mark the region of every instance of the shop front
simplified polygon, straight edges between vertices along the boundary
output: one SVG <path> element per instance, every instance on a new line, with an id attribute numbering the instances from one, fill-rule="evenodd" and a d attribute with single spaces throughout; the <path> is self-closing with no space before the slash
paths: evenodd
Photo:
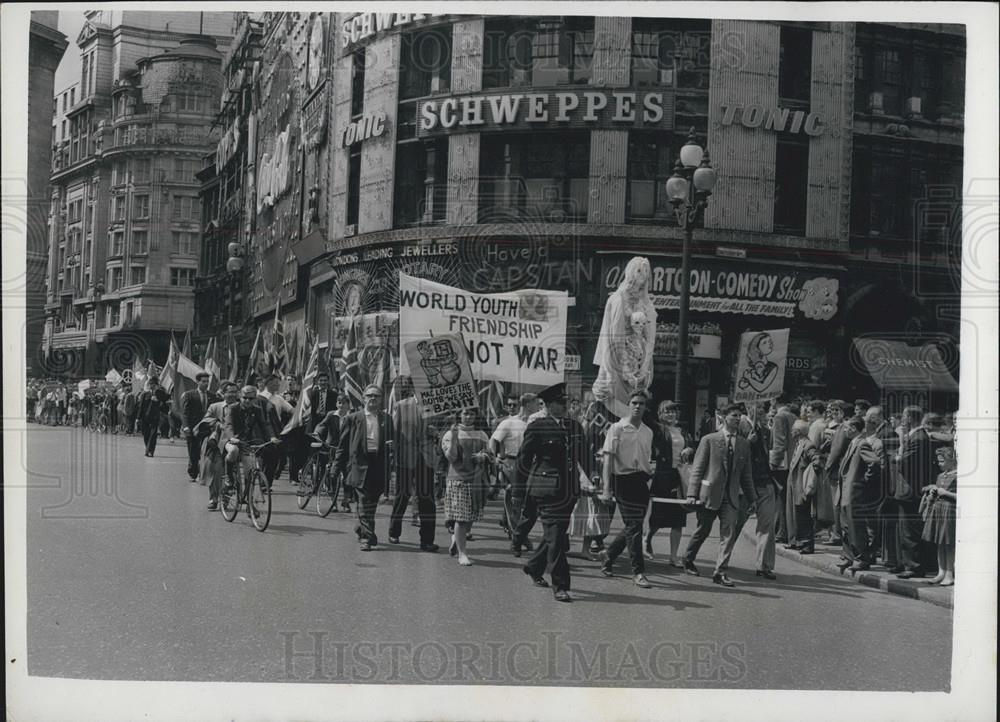
<path id="1" fill-rule="evenodd" d="M 691 418 L 700 418 L 701 412 L 727 402 L 731 394 L 741 333 L 760 330 L 790 329 L 784 389 L 786 393 L 827 397 L 835 390 L 829 360 L 840 332 L 838 316 L 843 268 L 828 266 L 771 262 L 736 261 L 712 257 L 692 258 L 690 282 L 689 371 L 690 385 L 683 402 L 692 411 Z M 677 318 L 681 291 L 680 257 L 651 255 L 650 295 L 658 314 L 657 340 L 654 349 L 654 380 L 650 390 L 656 400 L 673 397 L 678 335 Z M 618 286 L 630 255 L 609 254 L 602 256 L 601 307 Z"/>

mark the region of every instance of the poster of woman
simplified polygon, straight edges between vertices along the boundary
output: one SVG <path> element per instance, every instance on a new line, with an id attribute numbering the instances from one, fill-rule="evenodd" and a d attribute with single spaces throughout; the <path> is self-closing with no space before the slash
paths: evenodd
<path id="1" fill-rule="evenodd" d="M 763 331 L 753 331 L 742 334 L 735 377 L 733 401 L 759 401 L 772 399 L 781 395 L 783 389 L 789 334 L 789 329 Z"/>

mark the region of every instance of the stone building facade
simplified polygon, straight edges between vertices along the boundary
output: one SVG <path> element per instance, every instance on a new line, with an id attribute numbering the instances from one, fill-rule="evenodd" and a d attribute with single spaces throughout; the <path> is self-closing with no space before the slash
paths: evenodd
<path id="1" fill-rule="evenodd" d="M 196 176 L 204 153 L 215 144 L 213 125 L 222 92 L 221 57 L 236 28 L 233 13 L 160 13 L 121 11 L 91 11 L 78 40 L 83 65 L 76 103 L 66 110 L 67 134 L 53 159 L 49 216 L 49 264 L 47 276 L 45 351 L 51 371 L 75 375 L 103 374 L 108 368 L 130 366 L 135 355 L 158 359 L 164 357 L 171 332 L 189 329 L 193 320 L 193 285 L 199 251 L 201 214 Z"/>

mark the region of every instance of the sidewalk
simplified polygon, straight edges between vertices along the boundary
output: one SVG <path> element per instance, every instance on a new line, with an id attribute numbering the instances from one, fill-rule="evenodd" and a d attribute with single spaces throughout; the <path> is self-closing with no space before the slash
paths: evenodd
<path id="1" fill-rule="evenodd" d="M 856 582 L 892 594 L 909 597 L 947 608 L 952 609 L 954 587 L 941 587 L 927 583 L 927 579 L 903 580 L 888 572 L 879 565 L 874 565 L 870 570 L 859 572 L 853 577 Z M 776 553 L 778 557 L 794 560 L 807 566 L 847 579 L 852 579 L 849 569 L 842 574 L 837 566 L 840 556 L 840 547 L 816 542 L 814 555 L 801 555 L 796 551 L 787 549 L 781 544 L 776 544 Z M 752 545 L 755 541 L 753 535 L 749 530 L 753 526 L 749 524 L 743 528 L 742 534 Z M 780 567 L 777 571 L 780 581 Z"/>

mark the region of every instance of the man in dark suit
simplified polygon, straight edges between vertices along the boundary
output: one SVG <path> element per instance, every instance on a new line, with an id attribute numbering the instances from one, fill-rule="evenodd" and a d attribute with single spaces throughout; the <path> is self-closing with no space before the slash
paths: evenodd
<path id="1" fill-rule="evenodd" d="M 580 493 L 579 478 L 586 454 L 583 430 L 578 421 L 566 417 L 566 394 L 564 384 L 558 384 L 540 392 L 539 397 L 546 405 L 547 415 L 528 423 L 518 455 L 515 473 L 515 483 L 520 488 L 524 488 L 528 497 L 536 502 L 543 532 L 543 539 L 522 569 L 539 587 L 549 586 L 542 576 L 548 568 L 556 601 L 570 602 L 570 572 L 566 555 L 569 547 L 568 530 L 571 515 Z"/>
<path id="2" fill-rule="evenodd" d="M 145 449 L 145 456 L 153 457 L 160 428 L 161 418 L 167 411 L 170 398 L 166 391 L 161 388 L 158 379 L 150 378 L 148 382 L 148 389 L 140 395 L 137 414 L 143 436 Z"/>
<path id="3" fill-rule="evenodd" d="M 382 409 L 383 390 L 377 385 L 369 385 L 364 391 L 364 409 L 342 419 L 340 437 L 334 463 L 334 472 L 345 474 L 346 483 L 358 490 L 357 510 L 358 524 L 355 529 L 363 551 L 369 551 L 378 544 L 375 532 L 375 514 L 379 500 L 385 488 L 391 467 L 390 458 L 394 440 L 394 430 L 390 419 Z"/>
<path id="4" fill-rule="evenodd" d="M 195 428 L 203 418 L 210 404 L 217 401 L 218 397 L 209 391 L 210 374 L 203 371 L 196 375 L 197 387 L 184 393 L 181 397 L 182 434 L 186 441 L 189 458 L 187 472 L 192 482 L 197 480 L 199 472 L 201 438 L 194 432 Z"/>
<path id="5" fill-rule="evenodd" d="M 943 443 L 933 440 L 930 434 L 940 430 L 944 419 L 937 413 L 929 413 L 924 415 L 919 425 L 911 430 L 902 445 L 899 455 L 897 484 L 895 498 L 899 515 L 900 562 L 905 569 L 897 575 L 904 579 L 923 577 L 927 566 L 928 554 L 922 539 L 923 522 L 919 509 L 923 488 L 934 484 L 941 471 L 936 461 L 936 451 Z"/>
<path id="6" fill-rule="evenodd" d="M 873 459 L 870 449 L 865 446 L 864 421 L 859 417 L 854 417 L 843 422 L 842 429 L 848 445 L 839 463 L 838 475 L 840 490 L 837 501 L 840 506 L 840 515 L 843 559 L 838 565 L 842 571 L 850 566 L 854 572 L 868 569 L 872 561 L 873 551 L 868 519 L 864 518 L 867 511 L 877 500 L 877 493 L 872 494 L 872 490 L 877 488 L 879 482 L 873 482 L 866 473 L 869 464 Z"/>
<path id="7" fill-rule="evenodd" d="M 225 445 L 227 463 L 232 464 L 240 459 L 239 448 L 234 442 L 237 440 L 246 443 L 256 445 L 270 441 L 272 445 L 261 452 L 262 456 L 264 474 L 269 484 L 273 482 L 277 459 L 277 445 L 280 441 L 276 436 L 267 413 L 257 400 L 257 389 L 253 386 L 248 385 L 241 389 L 239 402 L 227 407 L 225 413 L 224 436 L 230 440 Z M 243 458 L 243 463 L 248 466 L 252 460 L 246 454 Z"/>
<path id="8" fill-rule="evenodd" d="M 330 380 L 327 372 L 319 372 L 316 377 L 316 384 L 307 391 L 310 404 L 310 415 L 307 425 L 308 432 L 312 433 L 316 428 L 327 416 L 331 412 L 336 411 L 338 392 L 330 387 Z"/>
<path id="9" fill-rule="evenodd" d="M 688 504 L 697 507 L 697 527 L 691 538 L 685 555 L 684 568 L 688 574 L 700 576 L 694 563 L 701 546 L 711 533 L 716 518 L 720 519 L 720 548 L 713 576 L 713 582 L 728 587 L 734 586 L 734 582 L 725 574 L 737 538 L 741 508 L 744 504 L 749 513 L 753 510 L 756 500 L 753 482 L 749 441 L 738 434 L 742 412 L 737 404 L 731 404 L 724 409 L 724 429 L 702 437 L 691 468 L 687 497 Z"/>
<path id="10" fill-rule="evenodd" d="M 789 517 L 787 499 L 788 493 L 787 484 L 791 458 L 795 444 L 792 434 L 792 426 L 798 415 L 798 408 L 786 403 L 780 403 L 771 425 L 771 446 L 769 459 L 772 476 L 775 484 L 777 514 L 776 525 L 776 543 L 787 543 L 793 536 L 791 529 L 792 521 Z"/>
<path id="11" fill-rule="evenodd" d="M 414 393 L 412 381 L 409 377 L 401 376 L 398 386 L 402 398 L 396 405 L 393 414 L 394 435 L 396 440 L 396 460 L 397 488 L 390 519 L 389 542 L 398 545 L 402 529 L 402 521 L 411 498 L 415 496 L 420 528 L 420 550 L 433 553 L 439 548 L 435 543 L 436 507 L 434 496 L 434 471 L 437 461 L 439 443 L 434 428 L 426 423 Z"/>

